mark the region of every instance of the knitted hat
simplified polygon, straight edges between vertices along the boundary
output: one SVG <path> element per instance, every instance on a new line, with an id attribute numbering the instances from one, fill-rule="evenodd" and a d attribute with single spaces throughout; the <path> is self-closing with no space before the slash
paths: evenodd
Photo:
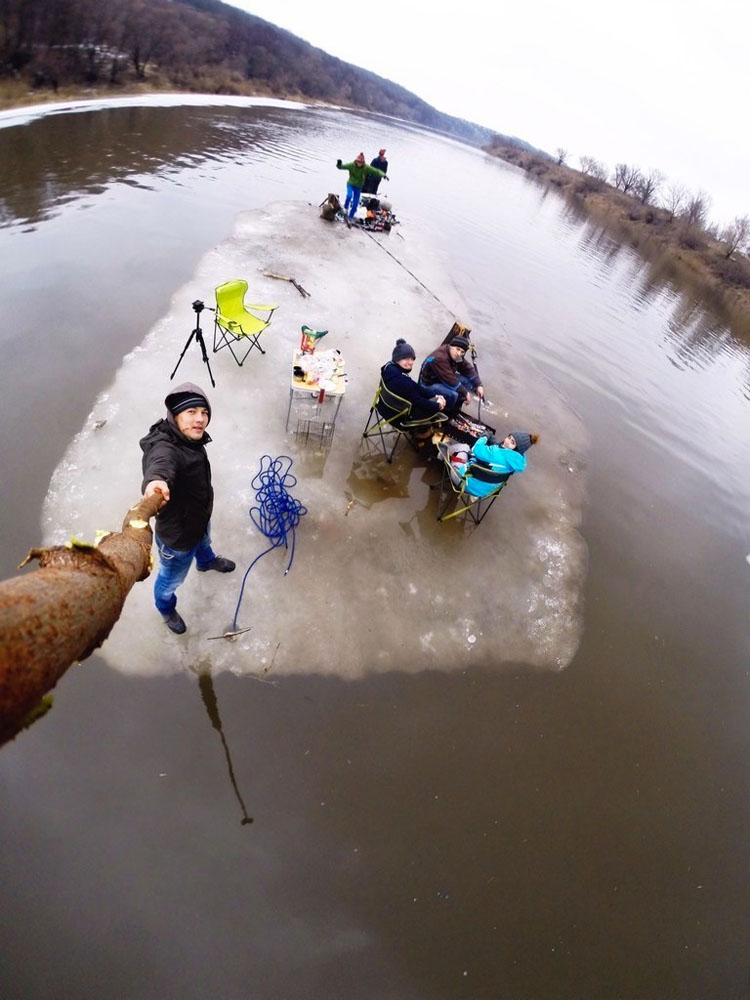
<path id="1" fill-rule="evenodd" d="M 359 162 L 360 161 L 364 162 L 365 157 L 363 152 L 360 152 L 355 159 L 355 163 Z"/>
<path id="2" fill-rule="evenodd" d="M 451 346 L 455 346 L 461 348 L 465 351 L 469 349 L 470 345 L 470 341 L 465 337 L 459 335 L 453 338 L 450 342 Z"/>
<path id="3" fill-rule="evenodd" d="M 200 387 L 191 383 L 184 383 L 176 387 L 174 391 L 168 394 L 165 399 L 166 406 L 173 417 L 186 410 L 195 407 L 204 407 L 208 412 L 210 422 L 211 416 L 211 407 L 206 395 Z"/>
<path id="4" fill-rule="evenodd" d="M 511 431 L 510 433 L 514 438 L 516 442 L 516 451 L 523 455 L 534 443 L 535 437 L 526 432 L 516 431 Z"/>
<path id="5" fill-rule="evenodd" d="M 399 361 L 403 359 L 410 358 L 416 360 L 416 355 L 414 349 L 402 338 L 398 338 L 392 353 L 392 361 L 397 363 Z"/>

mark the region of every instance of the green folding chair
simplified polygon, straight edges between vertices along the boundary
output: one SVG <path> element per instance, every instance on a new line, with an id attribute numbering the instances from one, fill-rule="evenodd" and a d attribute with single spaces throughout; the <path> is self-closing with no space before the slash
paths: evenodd
<path id="1" fill-rule="evenodd" d="M 367 439 L 378 438 L 387 462 L 391 463 L 400 438 L 404 435 L 414 451 L 418 451 L 418 446 L 414 438 L 414 432 L 448 420 L 445 414 L 439 413 L 416 419 L 411 418 L 412 403 L 389 390 L 381 378 L 374 398 L 362 437 Z"/>
<path id="2" fill-rule="evenodd" d="M 213 350 L 214 354 L 227 346 L 238 366 L 242 365 L 252 349 L 257 348 L 262 354 L 266 354 L 259 342 L 260 335 L 270 324 L 272 315 L 277 306 L 265 304 L 244 304 L 244 297 L 248 288 L 248 282 L 242 279 L 233 279 L 215 288 L 216 302 Z"/>

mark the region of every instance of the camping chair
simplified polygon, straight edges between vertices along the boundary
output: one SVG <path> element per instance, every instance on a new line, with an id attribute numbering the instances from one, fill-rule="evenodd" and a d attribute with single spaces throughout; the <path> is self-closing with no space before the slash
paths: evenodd
<path id="1" fill-rule="evenodd" d="M 465 473 L 461 476 L 451 461 L 450 452 L 441 444 L 438 449 L 443 464 L 443 474 L 440 486 L 437 520 L 443 522 L 458 516 L 468 514 L 475 524 L 480 524 L 513 473 L 500 473 L 494 470 L 486 463 L 470 457 Z M 473 481 L 492 485 L 491 491 L 482 497 L 471 492 Z"/>
<path id="2" fill-rule="evenodd" d="M 405 435 L 412 448 L 417 452 L 418 448 L 411 434 L 420 429 L 428 429 L 431 425 L 445 421 L 447 417 L 442 412 L 416 419 L 411 418 L 411 402 L 390 391 L 381 378 L 362 437 L 367 438 L 379 437 L 384 456 L 390 464 L 401 436 Z M 394 440 L 389 452 L 389 440 L 392 436 Z"/>
<path id="3" fill-rule="evenodd" d="M 227 346 L 239 367 L 241 366 L 249 353 L 255 346 L 262 354 L 266 354 L 259 342 L 260 335 L 270 324 L 272 314 L 277 305 L 244 304 L 244 299 L 248 286 L 247 281 L 240 279 L 233 279 L 219 286 L 215 289 L 216 299 L 213 352 L 217 352 Z M 240 358 L 235 352 L 235 348 L 244 338 L 249 345 Z M 249 310 L 267 314 L 267 318 L 261 318 Z M 240 351 L 244 349 L 244 345 L 236 349 Z"/>

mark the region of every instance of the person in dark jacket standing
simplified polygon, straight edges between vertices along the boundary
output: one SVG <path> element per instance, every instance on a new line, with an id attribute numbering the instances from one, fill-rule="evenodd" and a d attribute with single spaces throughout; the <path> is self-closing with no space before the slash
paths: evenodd
<path id="1" fill-rule="evenodd" d="M 369 175 L 365 177 L 362 192 L 366 194 L 377 194 L 380 182 L 380 178 L 374 175 Z M 385 157 L 386 149 L 379 149 L 379 155 L 370 162 L 371 167 L 383 172 L 383 174 L 387 174 L 388 170 L 388 162 Z"/>
<path id="2" fill-rule="evenodd" d="M 160 492 L 166 502 L 156 515 L 155 539 L 159 554 L 160 566 L 154 585 L 154 599 L 157 608 L 171 632 L 182 635 L 187 627 L 176 609 L 176 590 L 184 582 L 194 558 L 199 572 L 214 570 L 225 574 L 235 569 L 235 563 L 214 553 L 211 545 L 210 524 L 214 496 L 211 481 L 211 470 L 205 447 L 212 440 L 205 430 L 211 418 L 211 407 L 203 389 L 191 383 L 182 383 L 166 396 L 167 417 L 152 425 L 147 435 L 141 439 L 143 479 L 142 489 L 145 498 Z"/>
<path id="3" fill-rule="evenodd" d="M 409 374 L 416 360 L 414 349 L 403 339 L 399 337 L 392 353 L 392 360 L 384 365 L 381 370 L 381 376 L 384 383 L 389 390 L 398 396 L 409 401 L 412 405 L 409 419 L 419 419 L 437 414 L 445 408 L 446 402 L 445 397 L 439 394 L 437 389 L 426 388 L 413 381 Z"/>
<path id="4" fill-rule="evenodd" d="M 354 217 L 358 206 L 364 181 L 367 176 L 373 175 L 379 178 L 385 176 L 384 172 L 365 164 L 364 153 L 360 152 L 353 162 L 343 164 L 340 158 L 336 162 L 337 169 L 349 171 L 349 177 L 347 183 L 347 193 L 343 211 L 347 211 L 350 218 Z"/>
<path id="5" fill-rule="evenodd" d="M 464 356 L 471 345 L 466 337 L 457 334 L 448 344 L 441 344 L 424 360 L 419 377 L 420 384 L 443 394 L 447 402 L 447 413 L 456 414 L 463 405 L 471 401 L 471 392 L 475 392 L 479 398 L 484 398 L 484 391 L 480 377 L 474 365 Z"/>

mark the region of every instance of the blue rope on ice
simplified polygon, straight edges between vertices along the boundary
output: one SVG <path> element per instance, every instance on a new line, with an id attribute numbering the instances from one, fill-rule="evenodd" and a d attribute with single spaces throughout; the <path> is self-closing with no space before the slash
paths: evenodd
<path id="1" fill-rule="evenodd" d="M 291 537 L 291 553 L 284 575 L 291 569 L 294 556 L 296 527 L 307 510 L 302 503 L 291 496 L 289 489 L 297 484 L 296 478 L 291 472 L 293 461 L 289 456 L 280 456 L 274 459 L 265 454 L 261 459 L 260 469 L 251 482 L 257 505 L 249 508 L 249 516 L 257 528 L 271 541 L 271 545 L 254 559 L 244 574 L 231 629 L 236 629 L 238 616 L 248 575 L 260 558 L 281 545 L 289 549 Z"/>

